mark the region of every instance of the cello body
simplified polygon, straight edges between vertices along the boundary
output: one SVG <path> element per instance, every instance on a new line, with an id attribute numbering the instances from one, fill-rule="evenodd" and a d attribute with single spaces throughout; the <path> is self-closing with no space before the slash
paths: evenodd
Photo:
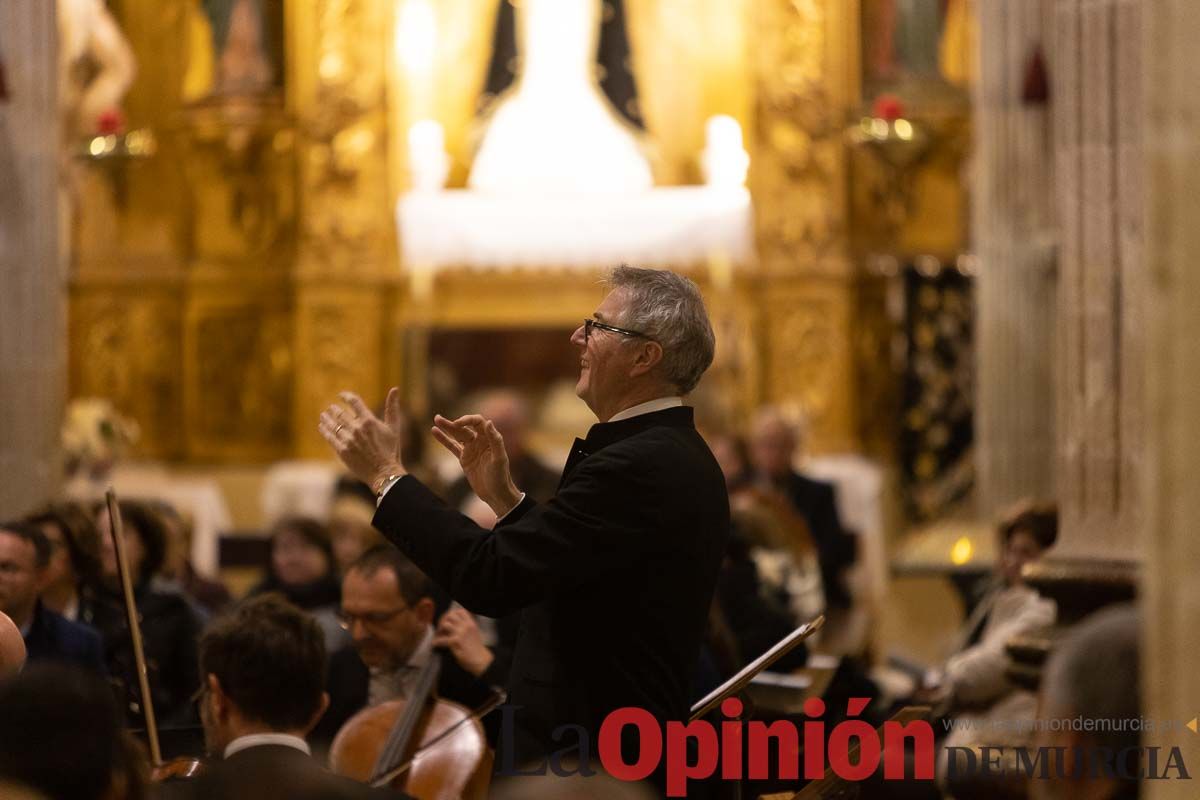
<path id="1" fill-rule="evenodd" d="M 443 699 L 424 704 L 413 742 L 416 753 L 409 768 L 388 784 L 421 800 L 485 800 L 490 783 L 493 758 L 481 724 L 463 707 Z M 397 699 L 362 709 L 345 723 L 336 736 L 330 750 L 330 767 L 335 773 L 363 782 L 369 782 L 390 735 L 399 721 L 412 712 L 407 699 Z M 457 724 L 457 729 L 427 749 L 422 749 L 426 743 Z"/>

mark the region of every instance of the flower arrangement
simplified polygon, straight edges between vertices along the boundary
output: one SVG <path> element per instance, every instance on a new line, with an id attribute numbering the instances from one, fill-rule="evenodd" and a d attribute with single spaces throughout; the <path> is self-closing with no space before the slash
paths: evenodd
<path id="1" fill-rule="evenodd" d="M 109 400 L 100 398 L 76 398 L 69 403 L 65 413 L 61 437 L 67 477 L 81 476 L 96 479 L 108 474 L 117 460 L 126 454 L 139 437 L 139 429 L 136 422 L 119 414 Z"/>

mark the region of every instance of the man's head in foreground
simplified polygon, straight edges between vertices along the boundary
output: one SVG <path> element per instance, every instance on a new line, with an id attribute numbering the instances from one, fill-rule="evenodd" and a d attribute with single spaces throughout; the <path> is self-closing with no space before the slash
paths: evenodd
<path id="1" fill-rule="evenodd" d="M 325 691 L 326 655 L 322 631 L 314 618 L 272 593 L 246 600 L 229 612 L 213 621 L 200 638 L 199 657 L 202 686 L 200 708 L 209 754 L 220 756 L 232 741 L 243 736 L 260 733 L 282 733 L 305 737 L 329 705 Z"/>
<path id="2" fill-rule="evenodd" d="M 1128 774 L 1136 775 L 1138 766 L 1135 750 L 1140 746 L 1140 733 L 1132 723 L 1140 718 L 1139 665 L 1139 624 L 1136 609 L 1125 605 L 1103 609 L 1080 623 L 1055 647 L 1044 670 L 1040 693 L 1039 720 L 1072 720 L 1078 717 L 1093 721 L 1094 731 L 1075 731 L 1069 724 L 1054 732 L 1048 725 L 1039 730 L 1036 747 L 1063 748 L 1063 779 L 1036 779 L 1029 782 L 1032 793 L 1037 800 L 1101 800 L 1127 796 L 1137 785 L 1137 780 L 1123 779 L 1120 774 L 1106 775 L 1103 767 L 1093 767 L 1093 759 L 1107 752 L 1109 765 L 1123 762 Z"/>

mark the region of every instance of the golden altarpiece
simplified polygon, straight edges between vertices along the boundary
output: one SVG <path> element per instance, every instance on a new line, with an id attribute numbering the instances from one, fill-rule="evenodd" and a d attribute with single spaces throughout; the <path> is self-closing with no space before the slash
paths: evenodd
<path id="1" fill-rule="evenodd" d="M 284 0 L 256 5 L 277 16 L 278 75 L 254 98 L 212 91 L 213 59 L 196 55 L 197 0 L 121 0 L 110 4 L 137 54 L 140 70 L 125 105 L 130 129 L 151 131 L 157 146 L 153 156 L 81 158 L 70 304 L 70 389 L 72 396 L 104 395 L 141 424 L 143 456 L 199 462 L 252 461 L 325 455 L 314 425 L 319 412 L 342 388 L 355 387 L 373 402 L 392 383 L 402 384 L 418 412 L 423 410 L 430 332 L 458 329 L 571 329 L 595 307 L 601 270 L 447 268 L 428 275 L 403 262 L 395 225 L 396 201 L 410 180 L 403 139 L 414 118 L 434 115 L 444 127 L 451 186 L 463 186 L 473 147 L 471 129 L 489 50 L 487 26 L 497 0 L 438 0 L 435 61 L 421 92 L 397 56 L 396 17 L 405 0 Z M 629 28 L 647 130 L 656 147 L 655 184 L 695 183 L 706 118 L 725 113 L 741 122 L 749 155 L 755 256 L 740 264 L 716 257 L 692 266 L 718 326 L 718 361 L 708 383 L 736 415 L 766 401 L 795 405 L 809 417 L 814 451 L 878 451 L 884 438 L 868 404 L 887 394 L 886 318 L 856 253 L 853 212 L 846 126 L 860 104 L 858 3 L 833 0 L 627 0 Z"/>

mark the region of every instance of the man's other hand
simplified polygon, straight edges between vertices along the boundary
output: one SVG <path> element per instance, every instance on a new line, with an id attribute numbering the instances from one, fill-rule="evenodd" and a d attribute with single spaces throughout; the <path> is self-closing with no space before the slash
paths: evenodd
<path id="1" fill-rule="evenodd" d="M 483 643 L 482 634 L 472 614 L 461 607 L 456 607 L 445 612 L 438 624 L 433 641 L 434 647 L 446 647 L 462 668 L 476 677 L 480 677 L 492 663 L 494 656 L 491 650 Z"/>
<path id="2" fill-rule="evenodd" d="M 378 493 L 389 476 L 405 475 L 400 449 L 405 422 L 400 406 L 400 394 L 398 388 L 394 387 L 388 393 L 385 405 L 385 419 L 380 421 L 357 395 L 350 392 L 342 392 L 339 396 L 346 405 L 333 404 L 321 414 L 318 427 L 321 434 L 333 448 L 338 457 L 351 473 Z"/>
<path id="3" fill-rule="evenodd" d="M 509 462 L 502 436 L 491 421 L 476 413 L 451 420 L 439 415 L 435 416 L 432 432 L 435 438 L 457 458 L 472 489 L 493 511 L 497 517 L 502 517 L 516 506 L 520 498 L 520 492 L 512 482 Z"/>

